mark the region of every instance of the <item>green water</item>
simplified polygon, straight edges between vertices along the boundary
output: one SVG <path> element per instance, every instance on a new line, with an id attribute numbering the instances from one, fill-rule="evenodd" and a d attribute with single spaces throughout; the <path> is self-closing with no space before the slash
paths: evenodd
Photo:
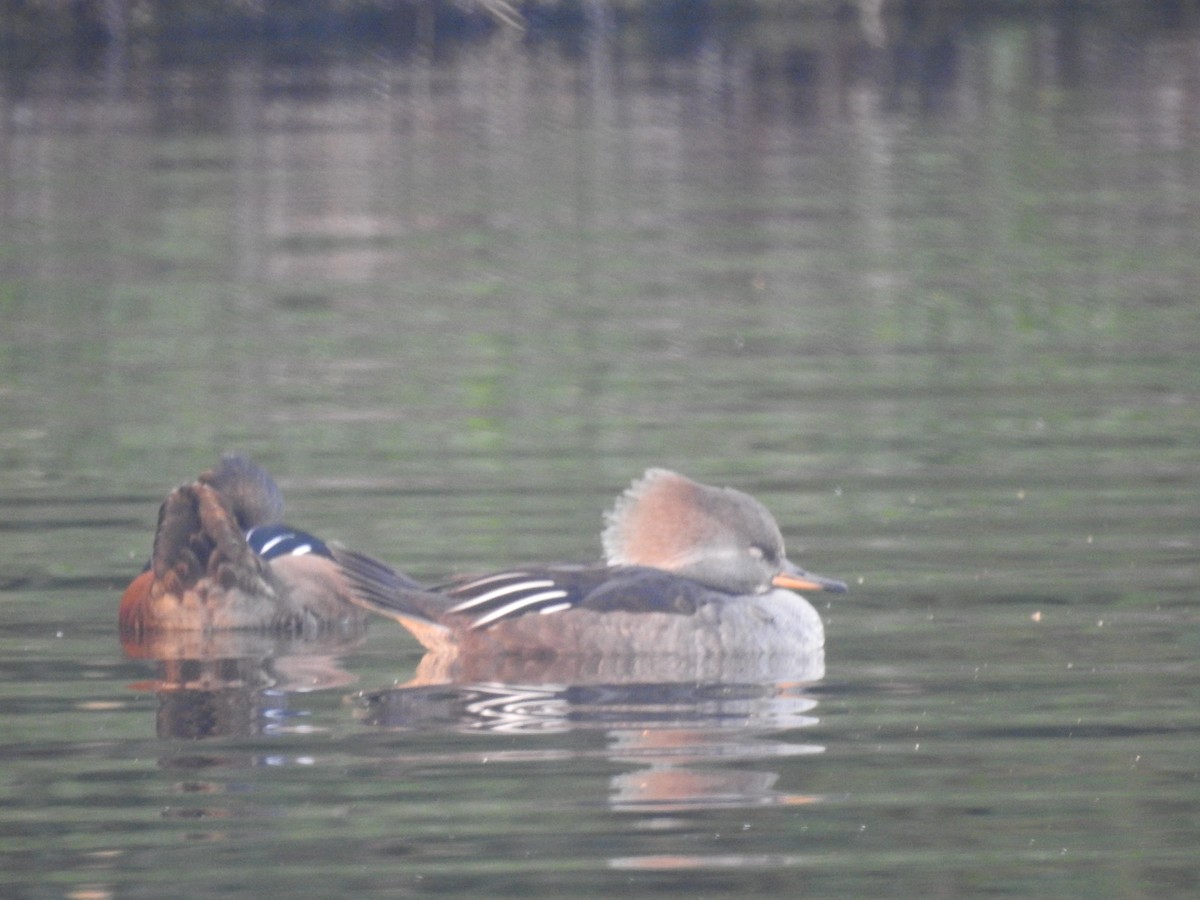
<path id="1" fill-rule="evenodd" d="M 1200 36 L 1188 23 L 1140 28 L 1086 19 L 979 21 L 912 49 L 898 38 L 865 68 L 852 21 L 744 31 L 668 59 L 620 36 L 590 43 L 581 56 L 499 38 L 440 57 L 155 62 L 133 53 L 109 69 L 49 63 L 0 82 L 0 712 L 0 893 L 16 897 L 535 895 L 1193 896 L 1197 889 L 1197 485 L 1200 437 L 1200 153 L 1187 62 Z M 793 558 L 851 584 L 851 594 L 818 603 L 827 627 L 826 678 L 818 684 L 619 686 L 605 696 L 560 683 L 398 690 L 418 667 L 420 648 L 390 621 L 336 646 L 253 646 L 184 672 L 122 652 L 114 622 L 119 591 L 147 558 L 160 499 L 230 448 L 250 453 L 279 478 L 294 522 L 430 578 L 528 561 L 597 558 L 601 510 L 648 465 L 751 491 L 778 517 Z M 921 78 L 895 60 L 925 59 Z"/>

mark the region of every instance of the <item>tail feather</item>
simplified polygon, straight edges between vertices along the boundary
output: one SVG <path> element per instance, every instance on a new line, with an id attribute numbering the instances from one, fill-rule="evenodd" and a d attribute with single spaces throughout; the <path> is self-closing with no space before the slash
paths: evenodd
<path id="1" fill-rule="evenodd" d="M 371 611 L 399 621 L 426 646 L 431 646 L 430 640 L 442 644 L 450 631 L 436 620 L 447 604 L 443 597 L 429 591 L 416 581 L 369 556 L 331 542 L 329 546 L 331 554 L 350 586 L 352 599 L 361 606 Z"/>
<path id="2" fill-rule="evenodd" d="M 194 489 L 196 508 L 204 536 L 212 545 L 211 555 L 206 563 L 209 576 L 225 588 L 235 587 L 249 595 L 276 596 L 278 587 L 271 575 L 269 567 L 247 543 L 244 532 L 233 512 L 219 492 L 208 485 L 197 484 Z"/>
<path id="3" fill-rule="evenodd" d="M 170 592 L 179 594 L 195 585 L 204 576 L 212 547 L 212 541 L 204 534 L 193 487 L 185 486 L 174 490 L 161 505 L 151 561 L 155 581 L 170 583 Z"/>
<path id="4" fill-rule="evenodd" d="M 236 587 L 250 594 L 274 595 L 267 568 L 247 544 L 234 516 L 218 492 L 208 485 L 198 482 L 180 487 L 171 493 L 161 506 L 151 562 L 158 593 L 180 595 L 195 587 L 205 577 L 226 588 Z"/>

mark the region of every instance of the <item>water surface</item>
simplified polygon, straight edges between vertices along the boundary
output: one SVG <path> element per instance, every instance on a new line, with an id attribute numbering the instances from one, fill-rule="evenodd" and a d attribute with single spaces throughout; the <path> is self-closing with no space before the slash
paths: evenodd
<path id="1" fill-rule="evenodd" d="M 391 896 L 418 894 L 931 896 L 1193 896 L 1197 890 L 1197 537 L 1200 170 L 1192 24 L 1077 19 L 938 21 L 922 31 L 891 22 L 879 49 L 852 19 L 712 32 L 668 55 L 626 30 L 567 47 L 502 37 L 438 54 L 181 54 L 174 63 L 135 52 L 91 68 L 51 60 L 0 81 L 0 491 L 6 551 L 0 559 L 0 706 L 4 722 L 0 841 L 3 894 L 28 897 Z M 662 465 L 755 494 L 776 514 L 794 558 L 852 584 L 849 596 L 818 600 L 828 631 L 824 678 L 801 672 L 748 683 L 528 672 L 484 684 L 421 684 L 421 649 L 390 621 L 319 644 L 241 639 L 204 646 L 121 646 L 114 623 L 118 592 L 146 560 L 160 499 L 231 448 L 249 452 L 280 479 L 293 521 L 432 579 L 529 560 L 597 558 L 601 510 L 647 466 Z"/>

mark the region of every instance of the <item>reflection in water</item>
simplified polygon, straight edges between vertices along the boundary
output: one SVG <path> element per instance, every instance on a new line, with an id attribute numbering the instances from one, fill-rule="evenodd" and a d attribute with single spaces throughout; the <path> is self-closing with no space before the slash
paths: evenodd
<path id="1" fill-rule="evenodd" d="M 309 638 L 240 632 L 178 632 L 123 636 L 122 647 L 127 657 L 155 661 L 155 678 L 130 685 L 134 690 L 153 691 L 159 700 L 155 731 L 160 739 L 189 741 L 262 735 L 296 735 L 316 730 L 304 723 L 310 713 L 290 703 L 295 695 L 351 685 L 355 677 L 340 667 L 339 658 L 362 641 L 362 628 L 354 635 L 343 634 Z M 226 770 L 260 766 L 311 766 L 313 758 L 305 754 L 274 753 L 200 752 L 173 743 L 163 746 L 158 765 L 164 769 L 197 773 L 217 769 Z M 203 805 L 167 806 L 162 812 L 163 819 L 225 819 L 249 814 L 208 802 Z M 175 785 L 176 793 L 226 795 L 229 787 L 217 781 L 194 778 Z M 222 841 L 229 838 L 223 831 L 189 833 L 189 840 Z"/>
<path id="2" fill-rule="evenodd" d="M 603 731 L 608 740 L 602 757 L 626 768 L 609 779 L 608 804 L 614 810 L 649 812 L 701 808 L 810 803 L 816 798 L 776 792 L 777 771 L 751 763 L 823 752 L 820 746 L 781 740 L 779 732 L 814 726 L 816 699 L 804 690 L 809 681 L 747 682 L 647 682 L 634 680 L 569 684 L 545 682 L 528 683 L 491 681 L 450 684 L 424 684 L 414 681 L 402 687 L 360 694 L 361 717 L 368 725 L 397 730 L 450 729 L 468 733 L 543 735 L 579 730 Z M 549 757 L 561 757 L 561 749 L 547 750 Z M 561 673 L 567 668 L 561 659 L 555 670 Z M 595 665 L 586 666 L 587 674 L 596 671 Z"/>
<path id="3" fill-rule="evenodd" d="M 507 684 L 570 684 L 697 683 L 740 684 L 816 682 L 824 676 L 824 648 L 819 647 L 797 655 L 709 654 L 705 655 L 636 653 L 623 654 L 537 655 L 501 653 L 466 655 L 454 651 L 426 653 L 418 666 L 411 684 L 424 685 L 496 682 Z"/>
<path id="4" fill-rule="evenodd" d="M 122 636 L 122 648 L 127 658 L 153 660 L 156 677 L 129 685 L 134 690 L 154 692 L 160 702 L 156 717 L 156 735 L 172 741 L 162 746 L 158 762 L 162 769 L 198 774 L 210 770 L 237 770 L 251 767 L 312 765 L 314 758 L 302 753 L 261 753 L 209 750 L 202 752 L 176 742 L 272 735 L 296 735 L 316 730 L 304 723 L 310 712 L 292 705 L 294 695 L 348 686 L 355 678 L 340 666 L 339 657 L 361 643 L 363 632 L 361 625 L 355 634 L 339 634 L 308 638 L 243 632 L 163 632 Z M 169 805 L 162 810 L 162 819 L 218 820 L 254 814 L 217 803 Z M 174 793 L 227 795 L 229 787 L 221 782 L 193 777 L 174 785 Z M 225 841 L 230 836 L 222 831 L 190 832 L 189 841 Z"/>
<path id="5" fill-rule="evenodd" d="M 127 657 L 155 661 L 155 678 L 130 685 L 134 690 L 153 691 L 160 700 L 156 728 L 159 737 L 187 740 L 292 733 L 307 730 L 300 722 L 308 713 L 288 705 L 293 695 L 348 686 L 355 678 L 341 667 L 338 658 L 362 641 L 362 631 L 355 635 L 332 635 L 315 638 L 232 632 L 209 634 L 194 632 L 162 633 L 125 637 L 121 645 Z"/>

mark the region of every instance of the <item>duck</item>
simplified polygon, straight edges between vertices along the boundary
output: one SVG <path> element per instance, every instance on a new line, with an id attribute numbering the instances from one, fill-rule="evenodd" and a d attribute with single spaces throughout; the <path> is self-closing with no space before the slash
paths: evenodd
<path id="1" fill-rule="evenodd" d="M 329 544 L 311 534 L 283 524 L 284 501 L 277 485 L 266 471 L 243 455 L 225 454 L 216 466 L 173 490 L 161 504 L 150 562 L 122 593 L 118 616 L 122 637 L 168 633 L 252 631 L 308 636 L 362 625 L 368 615 L 352 597 L 352 587 L 333 558 Z"/>
<path id="2" fill-rule="evenodd" d="M 621 494 L 604 518 L 602 563 L 591 565 L 530 565 L 478 576 L 459 577 L 426 589 L 379 561 L 336 545 L 330 549 L 363 609 L 397 620 L 431 653 L 472 658 L 518 657 L 547 660 L 569 656 L 676 655 L 686 657 L 822 655 L 825 635 L 820 614 L 798 591 L 842 593 L 848 590 L 844 582 L 807 572 L 787 559 L 781 532 L 771 513 L 755 498 L 731 487 L 712 487 L 665 468 L 650 468 Z"/>

